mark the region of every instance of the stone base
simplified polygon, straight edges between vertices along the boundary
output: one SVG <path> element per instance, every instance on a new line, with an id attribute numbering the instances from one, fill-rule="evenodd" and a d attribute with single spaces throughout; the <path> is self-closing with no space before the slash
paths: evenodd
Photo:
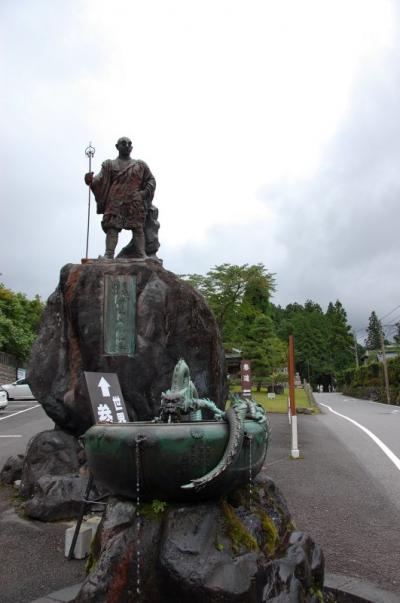
<path id="1" fill-rule="evenodd" d="M 84 264 L 66 265 L 61 272 L 59 285 L 48 301 L 37 339 L 33 345 L 27 377 L 36 398 L 59 427 L 77 436 L 85 432 L 94 422 L 83 372 L 117 373 L 130 420 L 149 420 L 158 414 L 162 392 L 169 388 L 174 367 L 180 358 L 184 358 L 200 397 L 209 397 L 220 407 L 224 406 L 227 397 L 225 365 L 223 348 L 215 318 L 201 295 L 185 282 L 163 268 L 157 259 L 121 259 L 112 260 L 87 260 Z M 110 295 L 116 282 L 135 283 L 134 292 L 126 297 L 121 284 L 121 294 Z M 113 337 L 117 341 L 123 340 L 128 345 L 110 349 L 109 340 Z"/>
<path id="2" fill-rule="evenodd" d="M 248 489 L 239 490 L 222 501 L 193 505 L 164 504 L 160 501 L 138 506 L 126 499 L 111 498 L 93 543 L 88 564 L 90 572 L 74 603 L 113 601 L 117 603 L 139 601 L 143 603 L 255 603 L 319 603 L 323 588 L 324 566 L 322 551 L 307 535 L 295 531 L 284 500 L 271 480 L 255 483 L 251 503 Z"/>

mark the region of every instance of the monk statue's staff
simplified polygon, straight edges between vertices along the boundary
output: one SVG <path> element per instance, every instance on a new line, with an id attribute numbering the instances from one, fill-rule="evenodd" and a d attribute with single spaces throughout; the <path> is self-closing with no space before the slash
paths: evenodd
<path id="1" fill-rule="evenodd" d="M 88 197 L 88 209 L 87 226 L 86 249 L 86 259 L 88 259 L 89 234 L 90 220 L 90 211 L 91 193 L 91 189 L 89 185 L 88 190 L 89 188 Z M 92 173 L 91 160 L 95 153 L 95 148 L 91 145 L 91 141 L 88 146 L 85 150 L 85 153 L 89 160 L 89 173 Z"/>

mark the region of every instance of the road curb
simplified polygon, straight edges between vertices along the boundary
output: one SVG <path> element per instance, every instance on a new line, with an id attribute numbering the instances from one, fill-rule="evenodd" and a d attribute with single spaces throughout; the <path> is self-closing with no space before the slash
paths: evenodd
<path id="1" fill-rule="evenodd" d="M 382 590 L 375 585 L 364 580 L 358 578 L 336 574 L 326 573 L 324 583 L 324 594 L 331 594 L 335 596 L 335 603 L 400 603 L 400 595 L 387 591 Z M 83 583 L 78 583 L 52 593 L 30 602 L 33 603 L 69 603 L 73 601 L 77 595 Z"/>
<path id="2" fill-rule="evenodd" d="M 383 590 L 371 583 L 358 578 L 336 574 L 326 573 L 324 583 L 324 592 L 333 594 L 336 598 L 336 603 L 400 603 L 400 596 L 395 593 Z"/>
<path id="3" fill-rule="evenodd" d="M 69 586 L 34 600 L 29 603 L 69 603 L 73 601 L 77 595 L 83 583 L 81 582 L 76 584 Z"/>

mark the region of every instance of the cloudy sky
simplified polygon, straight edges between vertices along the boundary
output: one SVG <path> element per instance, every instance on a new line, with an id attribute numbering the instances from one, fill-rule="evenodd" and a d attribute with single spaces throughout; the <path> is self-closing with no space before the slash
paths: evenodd
<path id="1" fill-rule="evenodd" d="M 114 145 L 118 136 L 129 135 L 134 142 L 134 156 L 146 160 L 158 181 L 154 203 L 160 209 L 160 255 L 166 268 L 178 273 L 204 273 L 218 263 L 262 263 L 277 276 L 278 290 L 273 301 L 282 305 L 311 298 L 326 308 L 328 301 L 342 300 L 355 330 L 364 327 L 373 308 L 381 317 L 400 304 L 400 46 L 400 17 L 395 2 L 384 0 L 152 0 L 141 2 L 133 0 L 17 0 L 4 0 L 0 3 L 1 167 L 1 280 L 11 289 L 47 298 L 57 284 L 60 267 L 66 263 L 79 261 L 85 254 L 88 191 L 82 180 L 88 164 L 84 151 L 90 140 L 96 147 L 93 167 L 96 172 L 104 159 L 116 156 Z M 92 206 L 89 257 L 104 253 L 104 235 Z M 130 237 L 126 232 L 120 241 L 125 244 Z"/>

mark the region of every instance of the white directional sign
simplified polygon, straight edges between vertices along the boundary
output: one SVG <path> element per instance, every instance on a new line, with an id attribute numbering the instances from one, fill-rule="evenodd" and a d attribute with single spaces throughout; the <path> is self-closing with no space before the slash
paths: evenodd
<path id="1" fill-rule="evenodd" d="M 125 423 L 129 421 L 117 374 L 109 373 L 84 372 L 95 422 L 98 423 Z"/>

